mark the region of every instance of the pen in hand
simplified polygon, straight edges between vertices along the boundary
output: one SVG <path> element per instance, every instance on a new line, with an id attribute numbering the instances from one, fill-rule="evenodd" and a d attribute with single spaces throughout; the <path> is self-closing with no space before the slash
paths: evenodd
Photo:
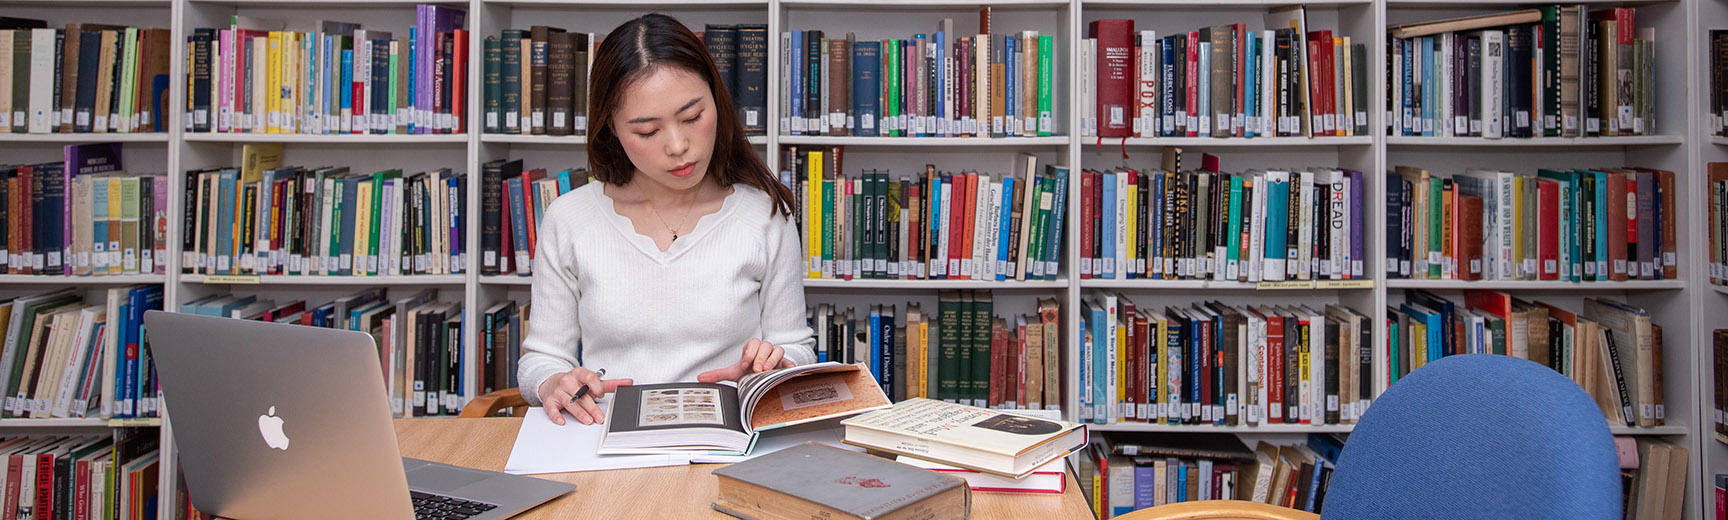
<path id="1" fill-rule="evenodd" d="M 570 402 L 575 403 L 589 392 L 590 388 L 588 385 L 583 385 L 573 396 Z M 606 371 L 603 367 L 595 372 L 597 378 L 604 378 Z"/>

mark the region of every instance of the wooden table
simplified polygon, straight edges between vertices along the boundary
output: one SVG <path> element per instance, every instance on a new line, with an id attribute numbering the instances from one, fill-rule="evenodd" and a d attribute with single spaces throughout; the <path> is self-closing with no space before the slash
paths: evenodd
<path id="1" fill-rule="evenodd" d="M 540 475 L 536 477 L 576 484 L 576 490 L 519 517 L 525 519 L 556 518 L 732 518 L 712 510 L 710 506 L 717 493 L 716 479 L 709 474 L 720 465 L 698 464 L 694 465 Z M 505 418 L 465 419 L 396 419 L 395 427 L 402 456 L 502 472 L 522 420 Z M 1078 485 L 1070 474 L 1065 495 L 973 493 L 972 519 L 1039 518 L 1081 519 L 1093 517 Z"/>

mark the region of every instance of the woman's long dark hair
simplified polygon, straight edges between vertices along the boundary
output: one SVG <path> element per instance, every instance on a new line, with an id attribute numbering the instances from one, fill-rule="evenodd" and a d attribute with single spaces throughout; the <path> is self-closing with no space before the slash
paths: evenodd
<path id="1" fill-rule="evenodd" d="M 788 216 L 792 215 L 793 196 L 789 189 L 782 185 L 752 148 L 740 122 L 738 112 L 704 43 L 674 18 L 658 13 L 641 16 L 623 23 L 605 37 L 598 48 L 592 68 L 588 111 L 591 128 L 587 146 L 590 172 L 600 181 L 622 186 L 633 180 L 634 167 L 619 141 L 612 119 L 626 86 L 647 76 L 658 67 L 675 67 L 695 74 L 706 81 L 715 100 L 717 120 L 715 142 L 707 175 L 713 176 L 724 188 L 740 183 L 758 188 L 773 197 L 772 211 Z"/>

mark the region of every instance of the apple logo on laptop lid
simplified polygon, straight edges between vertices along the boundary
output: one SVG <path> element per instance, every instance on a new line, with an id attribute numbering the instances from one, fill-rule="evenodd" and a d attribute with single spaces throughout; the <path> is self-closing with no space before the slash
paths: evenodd
<path id="1" fill-rule="evenodd" d="M 275 407 L 271 406 L 266 414 L 259 416 L 258 421 L 258 428 L 264 440 L 269 447 L 285 451 L 289 447 L 290 440 L 283 430 L 284 420 L 280 417 L 275 415 Z"/>

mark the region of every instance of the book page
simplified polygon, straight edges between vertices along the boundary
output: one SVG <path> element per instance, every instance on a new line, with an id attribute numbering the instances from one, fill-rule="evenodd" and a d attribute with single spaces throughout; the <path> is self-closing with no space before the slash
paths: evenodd
<path id="1" fill-rule="evenodd" d="M 661 384 L 619 387 L 609 398 L 612 402 L 606 423 L 607 434 L 690 428 L 718 428 L 742 432 L 747 431 L 741 423 L 736 391 L 728 385 L 696 383 Z"/>
<path id="2" fill-rule="evenodd" d="M 778 427 L 884 407 L 891 404 L 875 379 L 861 366 L 828 362 L 754 374 L 743 378 L 740 388 L 741 407 L 746 413 L 744 427 L 748 430 Z"/>

